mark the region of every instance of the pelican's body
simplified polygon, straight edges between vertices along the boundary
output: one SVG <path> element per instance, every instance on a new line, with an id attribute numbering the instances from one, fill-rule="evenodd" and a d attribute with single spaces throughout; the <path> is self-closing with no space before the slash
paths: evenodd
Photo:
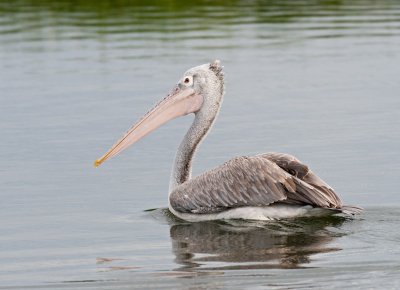
<path id="1" fill-rule="evenodd" d="M 245 156 L 233 158 L 222 165 L 206 172 L 192 179 L 191 174 L 193 157 L 198 146 L 211 128 L 218 114 L 224 94 L 224 77 L 218 60 L 213 63 L 202 65 L 188 70 L 172 92 L 151 110 L 141 119 L 102 157 L 95 162 L 96 166 L 105 160 L 117 154 L 144 136 L 170 120 L 191 113 L 195 114 L 194 120 L 179 147 L 175 159 L 170 180 L 169 195 L 169 208 L 171 212 L 180 218 L 190 221 L 199 221 L 221 219 L 250 219 L 263 220 L 314 215 L 323 215 L 343 212 L 349 214 L 354 214 L 360 212 L 359 207 L 343 206 L 342 202 L 333 189 L 312 172 L 308 167 L 293 156 L 281 153 L 267 153 L 254 156 Z"/>

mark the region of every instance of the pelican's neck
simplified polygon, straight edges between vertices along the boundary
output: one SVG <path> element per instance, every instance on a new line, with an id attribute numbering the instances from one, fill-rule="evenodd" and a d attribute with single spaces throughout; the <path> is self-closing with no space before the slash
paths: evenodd
<path id="1" fill-rule="evenodd" d="M 181 143 L 176 154 L 171 175 L 169 187 L 169 193 L 178 186 L 191 178 L 192 168 L 192 161 L 197 148 L 201 142 L 206 136 L 210 130 L 218 112 L 218 111 L 210 116 L 204 115 L 202 112 L 198 112 L 195 116 L 195 118 L 192 124 Z"/>

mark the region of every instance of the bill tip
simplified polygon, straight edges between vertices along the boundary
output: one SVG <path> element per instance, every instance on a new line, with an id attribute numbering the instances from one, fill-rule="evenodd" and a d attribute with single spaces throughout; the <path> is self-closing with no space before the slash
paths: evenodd
<path id="1" fill-rule="evenodd" d="M 101 159 L 97 159 L 94 163 L 94 167 L 98 168 L 97 167 L 102 163 L 102 160 Z"/>

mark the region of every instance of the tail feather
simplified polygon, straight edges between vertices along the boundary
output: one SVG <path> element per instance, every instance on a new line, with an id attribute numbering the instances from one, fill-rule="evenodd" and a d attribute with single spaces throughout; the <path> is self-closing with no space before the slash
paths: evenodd
<path id="1" fill-rule="evenodd" d="M 363 208 L 355 206 L 349 205 L 344 205 L 339 209 L 342 213 L 350 215 L 354 215 L 361 214 L 363 212 Z"/>

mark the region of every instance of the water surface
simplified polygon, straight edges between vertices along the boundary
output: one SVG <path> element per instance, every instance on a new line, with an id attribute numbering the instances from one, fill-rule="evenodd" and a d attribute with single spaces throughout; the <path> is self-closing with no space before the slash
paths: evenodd
<path id="1" fill-rule="evenodd" d="M 21 1 L 0 1 L 0 253 L 0 288 L 67 288 L 120 289 L 143 288 L 251 288 L 399 288 L 400 196 L 398 190 L 400 134 L 400 81 L 400 3 L 396 1 L 247 1 L 209 2 L 151 1 L 144 4 L 133 1 Z M 194 164 L 195 175 L 238 155 L 277 151 L 294 154 L 334 187 L 346 203 L 366 207 L 365 214 L 355 220 L 336 218 L 319 220 L 305 219 L 266 223 L 236 221 L 190 224 L 174 220 L 165 211 L 170 167 L 177 147 L 192 119 L 188 116 L 164 126 L 97 170 L 92 165 L 136 119 L 169 91 L 185 70 L 217 58 L 222 60 L 226 77 L 226 96 L 217 123 L 200 149 Z"/>

